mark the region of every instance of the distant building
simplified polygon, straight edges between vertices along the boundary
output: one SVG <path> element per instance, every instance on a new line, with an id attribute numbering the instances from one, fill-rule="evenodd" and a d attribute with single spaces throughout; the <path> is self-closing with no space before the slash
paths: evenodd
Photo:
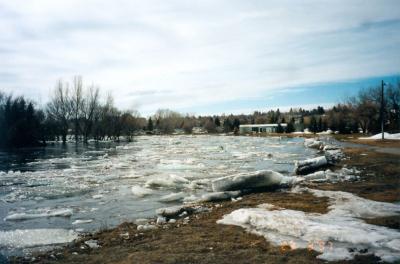
<path id="1" fill-rule="evenodd" d="M 278 128 L 278 126 L 280 124 L 248 124 L 246 125 L 240 125 L 239 128 L 240 133 L 244 134 L 249 133 L 276 133 Z M 281 123 L 280 125 L 285 129 L 287 126 L 287 124 L 285 123 Z"/>

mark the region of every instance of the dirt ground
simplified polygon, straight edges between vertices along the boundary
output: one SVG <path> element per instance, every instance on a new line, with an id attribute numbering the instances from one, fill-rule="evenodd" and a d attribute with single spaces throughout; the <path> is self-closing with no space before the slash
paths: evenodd
<path id="1" fill-rule="evenodd" d="M 303 249 L 289 250 L 289 248 L 273 246 L 262 237 L 246 233 L 242 228 L 234 226 L 219 225 L 215 222 L 224 215 L 236 209 L 246 207 L 253 207 L 262 203 L 270 203 L 281 207 L 308 212 L 323 213 L 327 212 L 327 198 L 317 198 L 309 194 L 293 194 L 282 191 L 251 194 L 244 196 L 242 200 L 235 202 L 207 203 L 206 206 L 212 208 L 211 212 L 198 214 L 190 217 L 190 222 L 186 225 L 180 219 L 174 224 L 168 224 L 165 229 L 161 228 L 156 230 L 142 232 L 137 231 L 135 224 L 125 223 L 113 229 L 90 235 L 75 243 L 60 250 L 56 250 L 45 255 L 37 256 L 34 262 L 42 263 L 192 263 L 325 263 L 315 257 L 319 254 L 311 250 Z M 348 158 L 341 162 L 340 166 L 355 167 L 361 171 L 362 180 L 357 182 L 347 182 L 335 184 L 317 184 L 311 187 L 327 190 L 340 190 L 354 193 L 362 197 L 379 201 L 393 202 L 400 200 L 400 156 L 384 153 L 380 153 L 368 148 L 347 148 L 345 152 Z M 386 217 L 367 220 L 369 223 L 399 229 L 400 221 L 398 217 Z M 372 256 L 363 256 L 347 262 L 343 261 L 337 263 L 377 263 L 379 259 Z M 100 249 L 91 249 L 82 242 L 89 239 L 99 240 Z M 22 259 L 14 259 L 19 263 Z"/>

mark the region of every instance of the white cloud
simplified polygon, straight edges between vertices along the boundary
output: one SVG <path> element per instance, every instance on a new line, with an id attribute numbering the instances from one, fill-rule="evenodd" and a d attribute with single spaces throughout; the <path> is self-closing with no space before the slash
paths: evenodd
<path id="1" fill-rule="evenodd" d="M 61 77 L 67 79 L 76 74 L 82 74 L 87 81 L 99 84 L 105 91 L 112 90 L 119 107 L 138 107 L 140 111 L 148 113 L 159 107 L 182 108 L 186 109 L 223 101 L 259 96 L 268 91 L 309 83 L 334 81 L 397 73 L 400 65 L 400 6 L 399 1 L 308 1 L 301 2 L 285 1 L 132 1 L 125 0 L 107 1 L 46 1 L 0 0 L 0 87 L 45 101 L 56 80 Z M 157 91 L 152 94 L 145 91 Z"/>

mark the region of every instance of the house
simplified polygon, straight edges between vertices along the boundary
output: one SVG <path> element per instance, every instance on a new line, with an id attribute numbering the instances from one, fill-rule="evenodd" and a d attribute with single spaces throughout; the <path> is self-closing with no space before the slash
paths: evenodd
<path id="1" fill-rule="evenodd" d="M 239 126 L 239 130 L 241 134 L 252 133 L 276 133 L 278 129 L 279 124 L 246 124 L 248 125 L 241 125 Z M 284 130 L 287 126 L 287 124 L 286 123 L 282 123 L 280 124 Z"/>

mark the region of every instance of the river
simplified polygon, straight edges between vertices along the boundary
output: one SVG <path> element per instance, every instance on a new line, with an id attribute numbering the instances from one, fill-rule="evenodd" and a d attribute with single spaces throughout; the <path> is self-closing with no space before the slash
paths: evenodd
<path id="1" fill-rule="evenodd" d="M 121 144 L 107 142 L 93 143 L 86 146 L 72 143 L 65 145 L 55 143 L 43 148 L 22 149 L 18 151 L 0 153 L 0 252 L 4 255 L 25 254 L 38 247 L 45 248 L 53 244 L 61 244 L 63 235 L 67 238 L 73 233 L 91 232 L 104 228 L 111 228 L 125 221 L 155 216 L 155 209 L 191 201 L 210 190 L 210 183 L 212 179 L 233 174 L 264 169 L 270 169 L 286 174 L 291 174 L 294 167 L 294 161 L 315 156 L 315 150 L 305 148 L 301 138 L 259 137 L 204 135 L 195 136 L 184 135 L 180 136 L 137 136 L 133 142 Z M 43 236 L 42 240 L 38 242 L 35 236 Z"/>

